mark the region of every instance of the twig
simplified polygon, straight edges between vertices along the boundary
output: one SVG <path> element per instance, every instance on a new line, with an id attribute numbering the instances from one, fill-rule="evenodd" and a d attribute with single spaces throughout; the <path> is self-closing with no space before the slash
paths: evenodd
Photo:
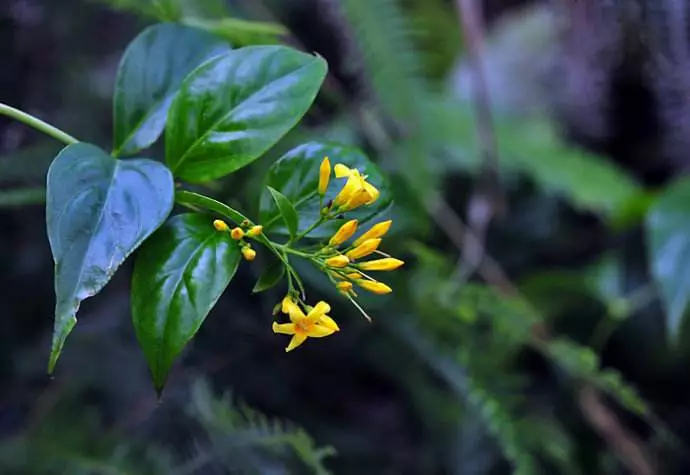
<path id="1" fill-rule="evenodd" d="M 479 264 L 485 251 L 484 243 L 489 224 L 494 217 L 505 215 L 506 206 L 499 178 L 499 157 L 491 112 L 490 95 L 481 55 L 485 36 L 479 2 L 475 0 L 456 0 L 456 7 L 466 44 L 472 77 L 473 91 L 472 98 L 475 111 L 477 134 L 483 160 L 480 175 L 468 205 L 468 224 L 479 239 L 467 240 L 462 249 L 462 259 L 459 264 L 469 265 L 470 274 Z"/>

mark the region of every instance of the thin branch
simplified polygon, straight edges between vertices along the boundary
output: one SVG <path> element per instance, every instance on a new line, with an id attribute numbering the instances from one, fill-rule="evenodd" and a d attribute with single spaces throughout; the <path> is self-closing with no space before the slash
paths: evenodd
<path id="1" fill-rule="evenodd" d="M 482 61 L 482 53 L 485 35 L 483 21 L 478 0 L 456 0 L 456 8 L 466 44 L 472 79 L 473 91 L 472 97 L 476 118 L 476 129 L 482 156 L 482 166 L 479 179 L 474 192 L 469 201 L 468 210 L 468 223 L 478 237 L 478 240 L 468 240 L 463 247 L 462 252 L 463 258 L 461 262 L 470 267 L 469 274 L 479 264 L 485 251 L 484 243 L 489 224 L 494 217 L 505 215 L 506 206 L 499 178 L 499 156 L 493 124 L 489 89 Z"/>
<path id="2" fill-rule="evenodd" d="M 656 473 L 643 443 L 627 430 L 602 400 L 600 392 L 591 385 L 585 384 L 578 392 L 578 401 L 583 414 L 590 424 L 604 439 L 624 464 L 636 475 L 652 475 Z M 451 240 L 458 249 L 463 249 L 466 242 L 475 242 L 480 239 L 462 221 L 448 204 L 440 196 L 427 203 L 427 209 L 439 227 Z M 528 301 L 504 273 L 500 265 L 486 253 L 476 267 L 477 273 L 485 281 L 507 296 L 517 296 L 529 305 Z M 534 345 L 537 349 L 547 343 L 551 338 L 547 329 L 543 324 L 537 324 L 531 330 Z"/>

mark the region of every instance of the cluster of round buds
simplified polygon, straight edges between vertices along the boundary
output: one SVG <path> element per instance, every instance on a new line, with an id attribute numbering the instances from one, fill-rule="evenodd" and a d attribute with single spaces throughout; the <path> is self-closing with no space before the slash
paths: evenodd
<path id="1" fill-rule="evenodd" d="M 256 258 L 256 252 L 245 238 L 254 238 L 262 234 L 264 228 L 260 225 L 252 225 L 249 221 L 245 220 L 241 225 L 231 229 L 224 221 L 217 219 L 212 223 L 217 230 L 223 232 L 229 232 L 232 239 L 240 242 L 241 252 L 245 260 L 252 261 Z"/>

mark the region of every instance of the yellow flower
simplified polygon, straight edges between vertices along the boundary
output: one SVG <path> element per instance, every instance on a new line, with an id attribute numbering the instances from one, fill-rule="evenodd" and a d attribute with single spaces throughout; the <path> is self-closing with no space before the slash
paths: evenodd
<path id="1" fill-rule="evenodd" d="M 330 162 L 328 157 L 325 157 L 322 162 L 320 166 L 319 175 L 318 189 L 318 193 L 322 196 L 324 195 L 327 189 L 329 183 L 331 171 L 331 167 Z"/>
<path id="2" fill-rule="evenodd" d="M 387 233 L 391 226 L 392 220 L 382 222 L 378 223 L 372 227 L 354 241 L 353 245 L 357 246 L 365 241 L 369 239 L 383 237 Z"/>
<path id="3" fill-rule="evenodd" d="M 398 259 L 392 258 L 384 258 L 380 259 L 359 263 L 357 266 L 359 269 L 371 271 L 391 271 L 396 269 L 403 265 L 404 261 Z"/>
<path id="4" fill-rule="evenodd" d="M 312 308 L 308 308 L 308 312 L 306 316 L 296 303 L 291 298 L 287 297 L 283 300 L 283 312 L 287 309 L 290 316 L 291 323 L 280 324 L 273 321 L 272 328 L 275 333 L 293 335 L 291 340 L 285 351 L 291 351 L 306 341 L 307 337 L 318 338 L 328 336 L 339 330 L 337 323 L 330 317 L 326 313 L 330 311 L 330 307 L 326 302 L 320 301 Z"/>
<path id="5" fill-rule="evenodd" d="M 263 226 L 259 225 L 255 225 L 247 231 L 246 235 L 249 237 L 255 237 L 261 234 L 263 230 Z"/>
<path id="6" fill-rule="evenodd" d="M 352 210 L 363 205 L 372 203 L 379 197 L 379 191 L 362 176 L 357 169 L 351 169 L 341 164 L 336 164 L 335 169 L 336 177 L 340 178 L 347 177 L 347 181 L 343 188 L 333 201 L 334 206 L 338 208 L 342 211 Z"/>
<path id="7" fill-rule="evenodd" d="M 214 228 L 218 231 L 228 231 L 229 229 L 228 225 L 223 221 L 218 219 L 217 219 L 213 221 Z"/>
<path id="8" fill-rule="evenodd" d="M 242 247 L 241 252 L 245 260 L 249 261 L 253 261 L 255 259 L 256 255 L 256 251 L 250 247 L 248 246 L 244 246 L 246 247 Z"/>
<path id="9" fill-rule="evenodd" d="M 357 285 L 373 293 L 381 295 L 390 293 L 392 290 L 390 287 L 383 283 L 376 281 L 366 280 L 363 279 L 355 281 Z"/>
<path id="10" fill-rule="evenodd" d="M 362 274 L 355 272 L 350 273 L 346 274 L 346 277 L 349 279 L 354 280 L 362 278 Z"/>
<path id="11" fill-rule="evenodd" d="M 344 255 L 336 255 L 325 260 L 327 266 L 335 268 L 340 268 L 344 267 L 348 265 L 350 261 L 348 257 Z"/>
<path id="12" fill-rule="evenodd" d="M 350 220 L 343 224 L 338 230 L 331 238 L 329 241 L 329 246 L 337 246 L 348 240 L 356 232 L 358 224 L 358 220 Z"/>
<path id="13" fill-rule="evenodd" d="M 352 260 L 355 260 L 369 255 L 375 251 L 378 247 L 382 240 L 379 238 L 375 238 L 373 239 L 369 239 L 363 242 L 359 245 L 346 253 L 346 256 Z"/>

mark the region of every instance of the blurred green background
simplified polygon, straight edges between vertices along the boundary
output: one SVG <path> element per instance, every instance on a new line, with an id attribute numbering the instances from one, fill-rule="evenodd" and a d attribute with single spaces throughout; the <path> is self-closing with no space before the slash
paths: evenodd
<path id="1" fill-rule="evenodd" d="M 118 61 L 128 43 L 146 26 L 157 21 L 179 21 L 213 30 L 237 46 L 281 41 L 329 60 L 330 76 L 307 118 L 263 159 L 226 179 L 209 184 L 205 191 L 256 216 L 265 168 L 288 148 L 313 138 L 362 147 L 390 176 L 395 190 L 394 226 L 386 250 L 406 260 L 406 267 L 391 276 L 392 296 L 362 299 L 375 320 L 366 323 L 343 299 L 332 311 L 343 330 L 335 337 L 311 342 L 286 356 L 283 338 L 270 332 L 272 307 L 283 295 L 283 287 L 251 296 L 264 256 L 242 268 L 174 369 L 163 398 L 158 402 L 129 319 L 130 262 L 124 265 L 101 294 L 85 302 L 54 379 L 45 376 L 54 305 L 52 261 L 45 232 L 44 175 L 60 145 L 0 116 L 0 473 L 5 474 L 476 474 L 690 474 L 690 391 L 685 324 L 675 327 L 676 344 L 670 345 L 664 308 L 650 270 L 646 216 L 662 191 L 686 169 L 687 91 L 683 58 L 670 56 L 674 18 L 669 2 L 644 2 L 598 2 L 391 0 L 0 0 L 0 101 L 33 113 L 86 141 L 110 147 L 112 89 Z M 313 295 L 337 301 L 337 295 L 306 267 L 303 272 Z M 479 37 L 483 78 L 477 82 L 470 48 Z M 467 29 L 467 4 L 480 12 L 479 36 Z M 148 154 L 161 158 L 159 145 Z"/>

